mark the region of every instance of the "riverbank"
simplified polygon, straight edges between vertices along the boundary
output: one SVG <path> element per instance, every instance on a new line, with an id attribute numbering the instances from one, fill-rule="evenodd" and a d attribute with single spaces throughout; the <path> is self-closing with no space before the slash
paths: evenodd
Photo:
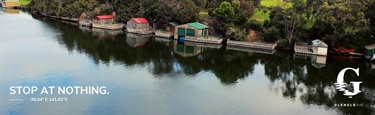
<path id="1" fill-rule="evenodd" d="M 307 54 L 311 55 L 315 55 L 311 50 L 313 49 L 309 48 L 304 48 L 297 46 L 296 46 L 293 48 L 281 48 L 277 45 L 279 45 L 279 43 L 269 44 L 270 47 L 266 46 L 263 47 L 262 44 L 268 44 L 270 43 L 254 42 L 237 41 L 233 41 L 236 43 L 230 42 L 229 43 L 224 39 L 225 40 L 220 40 L 220 42 L 211 42 L 203 40 L 196 41 L 198 40 L 189 40 L 195 42 L 207 43 L 211 43 L 227 45 L 237 47 L 251 48 L 255 49 L 264 50 L 284 50 L 297 53 Z M 75 18 L 63 17 L 53 16 L 47 15 L 43 13 L 35 11 L 32 12 L 46 17 L 51 18 L 58 20 L 66 21 L 68 23 L 79 26 L 78 21 L 79 23 L 79 19 Z M 339 53 L 335 53 L 330 49 L 329 48 L 326 55 L 335 56 L 339 56 L 358 57 L 364 57 L 363 54 L 357 53 L 344 53 L 346 54 Z M 155 35 L 155 32 L 150 32 L 149 34 Z M 306 44 L 308 43 L 303 43 Z M 258 44 L 260 45 L 255 45 Z"/>

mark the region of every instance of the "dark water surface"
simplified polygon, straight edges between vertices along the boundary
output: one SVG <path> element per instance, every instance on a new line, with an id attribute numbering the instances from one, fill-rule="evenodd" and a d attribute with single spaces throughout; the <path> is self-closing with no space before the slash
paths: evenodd
<path id="1" fill-rule="evenodd" d="M 151 36 L 140 36 L 118 32 L 110 32 L 103 30 L 92 30 L 41 17 L 35 16 L 23 11 L 15 12 L 0 11 L 1 64 L 1 99 L 0 114 L 54 114 L 58 113 L 71 114 L 209 114 L 255 114 L 260 113 L 273 114 L 277 113 L 290 114 L 374 114 L 375 96 L 375 70 L 371 70 L 371 64 L 361 59 L 352 59 L 341 57 L 329 57 L 325 64 L 316 64 L 310 57 L 296 56 L 287 52 L 278 51 L 274 53 L 266 54 L 247 51 L 238 51 L 223 47 L 219 48 L 209 47 L 204 45 L 191 43 L 179 44 L 173 41 L 155 38 Z M 10 94 L 10 86 L 36 86 L 40 88 L 44 86 L 105 86 L 108 93 L 104 95 L 98 94 L 86 95 L 76 94 L 70 95 Z M 339 71 L 347 67 L 360 68 L 360 77 L 355 76 L 354 72 L 347 72 L 345 81 L 356 80 L 363 81 L 361 88 L 362 92 L 351 99 L 336 90 L 334 85 Z M 67 102 L 39 102 L 29 101 L 33 97 L 61 97 L 68 98 Z M 338 107 L 333 105 L 341 103 L 358 103 L 364 105 L 360 107 Z"/>

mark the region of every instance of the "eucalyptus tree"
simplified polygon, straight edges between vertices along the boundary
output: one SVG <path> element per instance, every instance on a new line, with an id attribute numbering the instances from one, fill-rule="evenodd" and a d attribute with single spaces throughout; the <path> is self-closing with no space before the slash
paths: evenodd
<path id="1" fill-rule="evenodd" d="M 366 26 L 369 24 L 368 20 L 365 15 L 365 11 L 369 8 L 369 4 L 374 0 L 360 0 L 355 2 L 346 0 L 337 0 L 335 1 L 324 2 L 322 6 L 319 8 L 319 12 L 316 15 L 316 21 L 313 27 L 319 30 L 320 28 L 320 32 L 326 32 L 324 37 L 326 41 L 331 41 L 331 45 L 335 45 L 338 41 L 350 32 L 355 32 L 358 26 L 359 27 L 365 27 L 366 30 Z"/>
<path id="2" fill-rule="evenodd" d="M 289 44 L 291 46 L 293 45 L 293 41 L 297 39 L 300 34 L 300 31 L 303 29 L 307 22 L 307 18 L 305 17 L 306 11 L 306 2 L 303 0 L 292 0 L 293 6 L 290 8 L 282 9 L 284 8 L 277 7 L 271 12 L 270 17 L 271 25 L 275 26 L 277 28 L 283 33 L 281 37 L 289 40 Z"/>

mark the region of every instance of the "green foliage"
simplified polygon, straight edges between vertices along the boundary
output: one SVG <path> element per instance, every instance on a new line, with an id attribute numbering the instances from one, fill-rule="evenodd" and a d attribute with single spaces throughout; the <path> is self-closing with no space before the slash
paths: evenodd
<path id="1" fill-rule="evenodd" d="M 145 10 L 141 8 L 145 8 L 143 7 L 139 7 L 141 6 L 139 1 L 137 0 L 116 0 L 109 3 L 115 8 L 112 10 L 116 11 L 117 14 L 116 19 L 117 21 L 126 22 L 131 18 L 134 17 L 138 17 L 142 16 Z"/>
<path id="2" fill-rule="evenodd" d="M 235 18 L 235 11 L 233 6 L 228 2 L 222 2 L 219 7 L 214 10 L 213 11 L 213 16 L 218 18 L 218 19 L 228 22 L 232 21 L 233 18 Z"/>
<path id="3" fill-rule="evenodd" d="M 206 7 L 206 6 L 208 2 L 208 0 L 193 0 L 196 6 L 201 7 L 201 8 Z"/>
<path id="4" fill-rule="evenodd" d="M 179 6 L 183 7 L 181 9 L 177 9 L 177 18 L 176 16 L 177 21 L 181 23 L 185 23 L 195 21 L 198 19 L 199 8 L 195 5 L 195 3 L 190 0 L 180 0 L 178 4 L 178 6 Z"/>
<path id="5" fill-rule="evenodd" d="M 253 15 L 256 8 L 255 7 L 257 6 L 255 6 L 253 1 L 249 0 L 251 1 L 245 1 L 240 3 L 240 9 L 236 10 L 238 13 L 239 14 L 247 19 L 248 18 L 252 16 Z"/>
<path id="6" fill-rule="evenodd" d="M 262 31 L 263 30 L 263 26 L 262 23 L 255 21 L 249 21 L 245 23 L 244 26 L 244 27 L 249 30 L 252 29 L 250 30 Z"/>
<path id="7" fill-rule="evenodd" d="M 35 10 L 49 15 L 60 16 L 76 18 L 81 14 L 86 11 L 94 11 L 96 15 L 101 14 L 108 14 L 115 10 L 116 14 L 116 21 L 127 22 L 130 18 L 135 17 L 145 17 L 151 21 L 155 21 L 159 24 L 164 24 L 173 21 L 180 23 L 185 23 L 190 22 L 197 21 L 199 9 L 192 0 L 187 0 L 140 0 L 142 1 L 136 0 L 87 0 L 33 0 L 31 7 Z M 204 1 L 195 1 L 200 3 L 205 4 Z"/>
<path id="8" fill-rule="evenodd" d="M 344 37 L 338 41 L 339 46 L 347 48 L 354 49 L 357 51 L 362 51 L 364 50 L 364 46 L 371 44 L 374 44 L 375 42 L 374 30 L 363 30 L 356 32 L 352 34 L 347 34 L 343 35 Z M 333 39 L 335 38 L 330 38 Z M 372 38 L 371 36 L 372 34 Z"/>
<path id="9" fill-rule="evenodd" d="M 283 31 L 279 34 L 281 38 L 285 38 L 289 40 L 290 45 L 292 45 L 292 42 L 297 39 L 301 38 L 301 32 L 305 26 L 307 22 L 307 18 L 305 18 L 304 13 L 305 15 L 305 10 L 306 4 L 304 0 L 292 0 L 293 4 L 294 5 L 290 8 L 284 9 L 280 7 L 276 7 L 271 11 L 270 16 L 270 22 L 268 25 L 276 28 Z"/>
<path id="10" fill-rule="evenodd" d="M 365 12 L 366 17 L 368 18 L 370 23 L 373 29 L 374 27 L 375 29 L 375 2 L 374 2 L 370 3 L 370 4 L 368 8 Z"/>
<path id="11" fill-rule="evenodd" d="M 247 33 L 243 30 L 238 29 L 240 28 L 235 28 L 232 27 L 228 28 L 228 29 L 225 34 L 226 38 L 228 38 L 232 40 L 236 40 L 241 41 L 239 40 L 244 40 L 245 36 L 245 33 Z"/>
<path id="12" fill-rule="evenodd" d="M 19 0 L 20 4 L 23 5 L 27 5 L 32 1 L 30 0 Z"/>
<path id="13" fill-rule="evenodd" d="M 268 42 L 273 42 L 277 41 L 280 37 L 280 33 L 281 34 L 279 29 L 274 26 L 273 26 L 271 27 L 270 27 L 264 32 L 263 37 L 263 41 Z"/>
<path id="14" fill-rule="evenodd" d="M 331 42 L 331 45 L 340 45 L 336 43 L 338 43 L 346 38 L 348 33 L 354 33 L 355 31 L 348 30 L 348 28 L 352 28 L 354 30 L 359 27 L 365 27 L 365 29 L 369 29 L 369 23 L 367 18 L 366 17 L 365 12 L 369 7 L 370 9 L 369 4 L 374 2 L 370 2 L 370 0 L 363 0 L 360 2 L 353 2 L 339 1 L 335 1 L 323 2 L 323 4 L 319 7 L 319 11 L 316 15 L 316 21 L 314 25 L 313 24 L 314 33 L 317 33 L 318 35 Z"/>
<path id="15" fill-rule="evenodd" d="M 94 7 L 98 5 L 98 2 L 95 0 L 34 0 L 30 2 L 30 4 L 31 8 L 42 13 L 43 13 L 54 16 L 72 17 L 74 18 L 78 17 L 81 13 L 87 10 L 93 10 Z"/>
<path id="16" fill-rule="evenodd" d="M 221 33 L 225 34 L 227 38 L 229 38 L 235 40 L 243 40 L 247 34 L 245 30 L 253 27 L 253 25 L 249 24 L 246 25 L 248 26 L 243 26 L 248 22 L 248 18 L 252 15 L 253 15 L 255 7 L 254 2 L 251 0 L 246 1 L 242 0 L 233 0 L 230 2 L 225 1 L 221 2 L 220 6 L 216 8 L 211 11 L 209 11 L 209 14 L 219 20 L 219 22 L 215 27 L 214 25 L 215 30 L 217 30 Z M 259 29 L 260 27 L 258 26 L 254 26 L 254 28 Z"/>
<path id="17" fill-rule="evenodd" d="M 263 25 L 263 27 L 268 28 L 270 24 L 270 20 L 264 20 Z"/>

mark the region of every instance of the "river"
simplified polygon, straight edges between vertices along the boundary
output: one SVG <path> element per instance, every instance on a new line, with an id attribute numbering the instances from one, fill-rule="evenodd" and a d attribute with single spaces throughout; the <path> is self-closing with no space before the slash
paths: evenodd
<path id="1" fill-rule="evenodd" d="M 34 15 L 24 11 L 2 11 L 0 12 L 1 66 L 1 99 L 0 114 L 54 114 L 58 113 L 69 114 L 257 114 L 261 113 L 266 114 L 375 114 L 375 72 L 370 63 L 362 59 L 355 59 L 343 57 L 319 57 L 297 56 L 292 53 L 282 51 L 270 52 L 259 52 L 255 50 L 208 46 L 204 44 L 188 43 L 179 43 L 165 39 L 129 34 L 119 31 L 111 31 L 83 28 L 62 22 Z M 99 87 L 104 86 L 107 92 L 103 94 L 59 94 L 55 93 L 43 94 L 37 92 L 33 94 L 22 92 L 18 94 L 12 94 L 11 86 L 36 86 L 39 92 L 43 87 L 54 86 L 59 87 L 80 86 Z M 362 81 L 361 88 L 362 92 L 352 98 L 335 89 L 335 84 L 339 71 L 347 67 L 360 68 L 359 77 L 353 72 L 348 71 L 345 76 L 345 81 Z M 64 101 L 36 101 L 31 99 L 44 97 L 51 98 L 62 98 Z M 348 107 L 336 106 L 344 103 L 361 105 L 356 107 Z M 316 62 L 322 59 L 324 63 Z"/>

